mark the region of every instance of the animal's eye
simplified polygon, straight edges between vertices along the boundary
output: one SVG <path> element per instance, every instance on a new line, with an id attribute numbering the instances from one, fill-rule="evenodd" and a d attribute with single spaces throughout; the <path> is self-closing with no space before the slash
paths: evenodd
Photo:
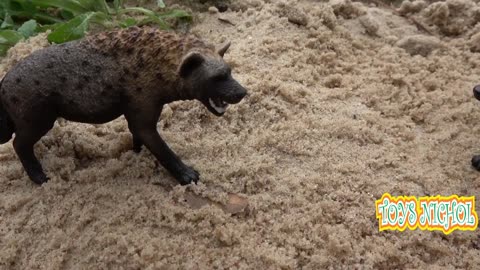
<path id="1" fill-rule="evenodd" d="M 216 81 L 224 81 L 228 79 L 228 74 L 226 73 L 222 74 L 221 74 L 214 76 L 213 80 L 214 79 Z"/>

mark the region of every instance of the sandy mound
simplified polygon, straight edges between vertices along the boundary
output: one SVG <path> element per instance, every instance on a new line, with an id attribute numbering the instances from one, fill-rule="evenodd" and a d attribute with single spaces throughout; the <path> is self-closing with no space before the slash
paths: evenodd
<path id="1" fill-rule="evenodd" d="M 421 0 L 418 0 L 413 2 L 408 1 L 404 1 L 398 10 L 400 14 L 405 15 L 410 13 L 414 14 L 418 13 L 419 17 L 427 24 L 441 33 L 448 36 L 458 36 L 468 31 L 480 21 L 480 7 L 475 1 L 469 0 L 457 0 L 437 1 L 433 1 L 429 4 Z"/>
<path id="2" fill-rule="evenodd" d="M 158 125 L 164 137 L 178 154 L 202 174 L 199 186 L 179 187 L 147 150 L 137 155 L 131 151 L 131 137 L 123 119 L 97 126 L 59 121 L 53 130 L 37 144 L 36 151 L 52 180 L 39 188 L 28 180 L 9 143 L 0 147 L 0 269 L 212 269 L 281 269 L 364 268 L 368 269 L 411 268 L 476 268 L 480 263 L 480 240 L 478 232 L 455 232 L 449 235 L 429 231 L 378 232 L 374 203 L 385 191 L 395 195 L 480 195 L 480 174 L 469 166 L 472 155 L 480 153 L 480 103 L 472 98 L 471 88 L 480 82 L 479 26 L 478 3 L 467 0 L 404 3 L 399 11 L 381 6 L 367 5 L 347 0 L 323 1 L 234 1 L 226 13 L 204 11 L 192 31 L 216 44 L 231 40 L 233 45 L 225 58 L 233 65 L 235 76 L 250 90 L 250 96 L 240 104 L 231 107 L 223 118 L 213 116 L 198 102 L 177 102 L 166 109 Z M 232 215 L 213 205 L 191 210 L 185 201 L 187 191 L 221 203 L 232 193 L 241 194 L 249 199 L 249 207 L 240 214 Z M 16 47 L 2 63 L 0 77 L 24 53 L 45 45 L 41 38 Z M 412 22 L 411 18 L 424 25 L 425 29 Z"/>

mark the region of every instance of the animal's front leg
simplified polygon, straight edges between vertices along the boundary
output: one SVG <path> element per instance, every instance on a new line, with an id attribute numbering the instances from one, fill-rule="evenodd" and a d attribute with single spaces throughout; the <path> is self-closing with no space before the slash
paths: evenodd
<path id="1" fill-rule="evenodd" d="M 133 136 L 134 148 L 142 144 L 146 146 L 158 160 L 161 165 L 169 171 L 180 184 L 185 185 L 193 182 L 197 183 L 200 174 L 197 171 L 183 163 L 179 157 L 172 151 L 158 133 L 157 128 L 157 122 L 161 112 L 161 107 L 157 110 L 158 106 L 153 103 L 152 104 L 146 103 L 148 104 L 137 104 L 137 106 L 132 108 L 125 114 L 128 124 L 129 129 Z"/>
<path id="2" fill-rule="evenodd" d="M 173 175 L 180 184 L 184 185 L 189 184 L 194 181 L 196 184 L 199 178 L 199 174 L 197 171 L 183 163 L 177 155 L 171 150 L 158 133 L 156 129 L 141 130 L 136 136 L 138 136 L 149 150 L 153 153 L 160 163 L 163 166 Z"/>
<path id="3" fill-rule="evenodd" d="M 474 155 L 471 161 L 472 165 L 476 170 L 480 171 L 480 155 Z"/>
<path id="4" fill-rule="evenodd" d="M 141 147 L 142 149 L 143 144 L 140 138 L 138 138 L 135 134 L 134 136 L 132 132 L 133 144 L 133 151 L 136 153 L 140 153 L 141 151 Z"/>

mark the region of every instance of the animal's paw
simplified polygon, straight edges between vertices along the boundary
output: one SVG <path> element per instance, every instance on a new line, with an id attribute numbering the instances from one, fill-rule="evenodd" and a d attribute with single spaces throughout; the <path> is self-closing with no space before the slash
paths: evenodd
<path id="1" fill-rule="evenodd" d="M 133 137 L 133 151 L 138 154 L 139 153 L 141 152 L 143 144 L 141 140 L 135 137 Z"/>
<path id="2" fill-rule="evenodd" d="M 183 185 L 187 185 L 193 182 L 196 184 L 198 182 L 199 178 L 199 173 L 194 169 L 190 167 L 185 165 L 181 170 L 179 170 L 175 177 L 180 184 Z"/>
<path id="3" fill-rule="evenodd" d="M 472 165 L 476 170 L 480 171 L 480 155 L 477 155 L 473 156 L 473 157 L 471 161 Z"/>
<path id="4" fill-rule="evenodd" d="M 47 182 L 48 182 L 49 178 L 43 173 L 35 173 L 29 178 L 36 184 L 41 185 Z"/>
<path id="5" fill-rule="evenodd" d="M 138 154 L 139 153 L 140 153 L 142 149 L 142 145 L 133 145 L 133 149 L 134 153 Z"/>

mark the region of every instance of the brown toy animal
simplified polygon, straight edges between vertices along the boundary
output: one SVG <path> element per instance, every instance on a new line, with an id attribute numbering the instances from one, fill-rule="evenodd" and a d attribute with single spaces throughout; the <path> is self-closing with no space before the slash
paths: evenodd
<path id="1" fill-rule="evenodd" d="M 200 101 L 214 114 L 221 117 L 229 104 L 239 103 L 246 94 L 246 90 L 231 76 L 231 68 L 223 61 L 223 56 L 230 44 L 227 44 L 217 51 L 213 47 L 190 35 L 180 35 L 148 27 L 140 28 L 132 28 L 93 35 L 83 40 L 52 46 L 34 53 L 16 65 L 9 71 L 0 84 L 0 144 L 7 143 L 15 132 L 13 146 L 30 179 L 37 184 L 45 183 L 48 179 L 34 153 L 34 144 L 52 128 L 56 119 L 60 117 L 72 121 L 87 123 L 107 123 L 124 114 L 133 137 L 133 150 L 138 153 L 144 144 L 165 168 L 182 184 L 196 183 L 199 178 L 199 173 L 182 162 L 180 158 L 170 149 L 157 132 L 157 124 L 163 105 L 174 101 L 195 99 Z"/>

